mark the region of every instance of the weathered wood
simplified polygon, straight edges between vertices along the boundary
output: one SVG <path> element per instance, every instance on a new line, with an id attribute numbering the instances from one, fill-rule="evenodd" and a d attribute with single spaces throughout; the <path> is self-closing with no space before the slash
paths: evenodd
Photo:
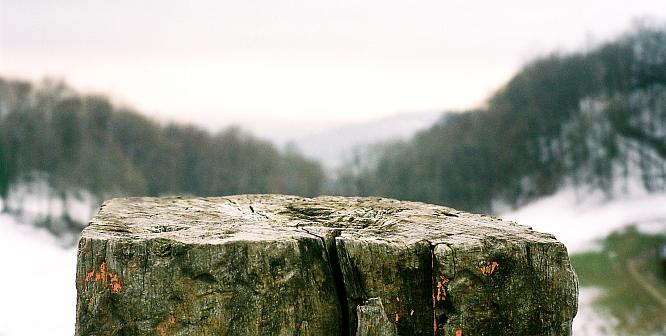
<path id="1" fill-rule="evenodd" d="M 357 327 L 356 336 L 396 336 L 397 334 L 395 324 L 388 320 L 386 313 L 380 298 L 371 298 L 362 305 L 357 306 Z"/>
<path id="2" fill-rule="evenodd" d="M 312 199 L 277 195 L 243 195 L 217 198 L 127 198 L 108 201 L 82 234 L 79 244 L 77 272 L 77 335 L 347 335 L 352 334 L 397 335 L 568 335 L 577 307 L 577 284 L 564 246 L 551 235 L 533 231 L 529 228 L 487 216 L 471 214 L 440 206 L 378 198 L 321 197 Z M 381 309 L 386 319 L 376 318 Z"/>

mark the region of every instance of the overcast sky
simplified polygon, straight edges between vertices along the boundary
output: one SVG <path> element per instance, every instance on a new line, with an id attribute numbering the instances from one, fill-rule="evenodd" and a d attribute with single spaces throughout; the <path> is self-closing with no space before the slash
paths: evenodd
<path id="1" fill-rule="evenodd" d="M 330 0 L 242 1 L 123 0 L 105 1 L 0 0 L 0 75 L 37 80 L 46 76 L 62 78 L 81 91 L 109 94 L 117 101 L 164 120 L 188 121 L 216 130 L 231 124 L 239 124 L 262 136 L 276 139 L 307 134 L 345 123 L 369 120 L 398 113 L 466 108 L 477 105 L 509 78 L 523 64 L 534 57 L 558 49 L 571 50 L 593 45 L 625 31 L 637 17 L 666 21 L 665 0 L 455 1 Z"/>

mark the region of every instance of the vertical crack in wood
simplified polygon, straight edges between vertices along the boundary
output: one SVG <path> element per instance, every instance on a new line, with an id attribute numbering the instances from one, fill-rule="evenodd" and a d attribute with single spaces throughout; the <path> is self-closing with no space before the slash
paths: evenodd
<path id="1" fill-rule="evenodd" d="M 436 246 L 429 242 L 431 261 L 431 266 L 430 270 L 431 280 L 432 307 L 433 323 L 433 335 L 437 335 L 437 327 L 436 304 L 436 281 L 435 260 L 435 256 L 434 251 Z"/>
<path id="2" fill-rule="evenodd" d="M 325 242 L 325 246 L 330 266 L 332 273 L 337 297 L 340 304 L 342 318 L 341 319 L 341 335 L 346 336 L 350 335 L 349 306 L 343 275 L 337 251 L 336 237 L 340 236 L 341 232 L 340 230 L 334 230 L 326 236 Z"/>
<path id="3" fill-rule="evenodd" d="M 341 236 L 341 230 L 333 230 L 324 237 L 313 233 L 302 227 L 303 231 L 318 238 L 322 241 L 327 258 L 329 267 L 333 278 L 335 292 L 339 303 L 341 316 L 340 323 L 340 335 L 345 336 L 349 336 L 351 333 L 349 305 L 342 271 L 339 259 L 335 238 Z"/>

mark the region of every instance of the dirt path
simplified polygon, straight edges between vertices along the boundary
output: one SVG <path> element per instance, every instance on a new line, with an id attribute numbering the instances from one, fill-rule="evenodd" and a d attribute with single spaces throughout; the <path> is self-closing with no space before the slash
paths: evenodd
<path id="1" fill-rule="evenodd" d="M 658 302 L 666 309 L 666 297 L 647 280 L 637 269 L 637 260 L 633 259 L 626 262 L 626 267 L 629 273 L 638 284 L 642 287 Z"/>

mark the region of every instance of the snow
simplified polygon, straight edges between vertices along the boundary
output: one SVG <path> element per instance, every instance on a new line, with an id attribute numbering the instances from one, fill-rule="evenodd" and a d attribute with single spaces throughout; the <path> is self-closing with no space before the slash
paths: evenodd
<path id="1" fill-rule="evenodd" d="M 597 309 L 593 305 L 594 300 L 603 294 L 603 290 L 595 287 L 585 287 L 579 289 L 579 310 L 573 322 L 572 330 L 572 334 L 576 336 L 614 335 L 613 330 L 616 330 L 616 326 L 618 325 L 618 321 L 614 318 L 605 314 Z"/>
<path id="2" fill-rule="evenodd" d="M 0 301 L 0 336 L 61 335 L 74 335 L 76 300 L 75 276 L 76 268 L 76 249 L 71 247 L 63 248 L 63 243 L 43 228 L 35 228 L 33 223 L 48 217 L 56 218 L 66 214 L 71 218 L 82 223 L 87 223 L 98 207 L 94 197 L 88 192 L 76 190 L 67 190 L 64 194 L 64 199 L 49 185 L 44 177 L 36 176 L 29 180 L 14 184 L 10 189 L 6 204 L 0 204 L 11 211 L 7 213 L 0 213 L 0 269 L 3 273 L 0 277 L 0 288 L 4 291 Z"/>
<path id="3" fill-rule="evenodd" d="M 3 291 L 0 303 L 0 336 L 74 335 L 76 298 L 75 281 L 76 252 L 73 248 L 65 249 L 61 248 L 55 238 L 43 229 L 36 229 L 26 223 L 19 222 L 16 218 L 6 214 L 0 214 L 0 269 L 3 273 L 0 277 L 0 287 Z"/>
<path id="4" fill-rule="evenodd" d="M 8 195 L 8 199 L 6 203 L 7 208 L 18 214 L 23 222 L 34 222 L 48 217 L 55 218 L 61 217 L 66 214 L 73 220 L 83 223 L 87 223 L 99 206 L 93 195 L 88 192 L 83 190 L 73 189 L 60 193 L 50 186 L 45 177 L 41 176 L 33 176 L 30 180 L 22 181 L 11 186 Z"/>
<path id="5" fill-rule="evenodd" d="M 503 213 L 498 217 L 529 226 L 538 231 L 554 234 L 556 238 L 566 245 L 570 253 L 583 251 L 596 248 L 595 240 L 624 227 L 631 224 L 635 224 L 639 230 L 646 232 L 666 232 L 666 193 L 627 192 L 623 195 L 619 194 L 612 199 L 606 199 L 597 193 L 568 187 L 561 190 L 555 194 L 530 203 L 516 210 Z"/>
<path id="6" fill-rule="evenodd" d="M 10 198 L 13 206 L 19 206 L 32 216 L 0 214 L 0 267 L 3 273 L 0 277 L 0 288 L 4 289 L 0 303 L 0 336 L 61 335 L 72 335 L 74 331 L 76 297 L 75 282 L 76 250 L 72 248 L 62 248 L 57 240 L 43 229 L 37 229 L 28 223 L 33 215 L 66 211 L 73 217 L 87 222 L 92 213 L 92 198 L 78 197 L 79 201 L 70 201 L 57 205 L 55 200 L 49 200 L 47 188 L 38 183 L 31 186 L 18 186 Z M 621 195 L 609 200 L 597 193 L 568 187 L 551 196 L 540 199 L 516 210 L 503 212 L 500 217 L 531 226 L 536 230 L 552 233 L 566 245 L 570 252 L 580 252 L 595 247 L 594 240 L 631 223 L 636 223 L 640 230 L 655 232 L 666 230 L 666 194 L 650 194 L 635 188 Z M 581 288 L 579 313 L 574 322 L 574 336 L 606 334 L 612 321 L 590 304 L 602 291 L 595 288 Z"/>

